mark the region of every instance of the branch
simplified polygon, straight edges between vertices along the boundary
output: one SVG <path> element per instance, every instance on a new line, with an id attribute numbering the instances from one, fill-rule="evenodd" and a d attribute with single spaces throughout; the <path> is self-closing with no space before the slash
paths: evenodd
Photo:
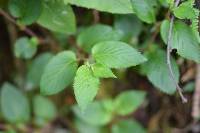
<path id="1" fill-rule="evenodd" d="M 98 11 L 97 10 L 93 10 L 94 23 L 95 24 L 99 22 L 100 20 L 100 15 Z"/>
<path id="2" fill-rule="evenodd" d="M 183 103 L 186 103 L 187 101 L 187 100 L 184 96 L 182 92 L 182 90 L 176 81 L 174 73 L 172 69 L 171 60 L 170 58 L 172 50 L 172 36 L 174 21 L 175 18 L 173 14 L 170 20 L 170 25 L 168 37 L 167 44 L 167 65 L 169 70 L 170 76 L 174 84 L 175 85 L 178 92 L 181 98 Z M 177 7 L 179 5 L 180 1 L 181 0 L 176 0 L 175 3 L 175 7 Z"/>
<path id="3" fill-rule="evenodd" d="M 17 23 L 14 18 L 13 18 L 3 10 L 1 8 L 0 10 L 0 15 L 4 16 L 4 17 L 18 27 L 19 27 L 19 29 L 23 31 L 30 36 L 35 37 L 39 40 L 39 43 L 47 43 L 48 40 L 45 40 L 37 36 L 32 30 L 25 26 L 22 26 Z"/>
<path id="4" fill-rule="evenodd" d="M 193 101 L 192 116 L 194 120 L 195 120 L 199 119 L 200 113 L 200 107 L 199 109 L 200 103 L 200 64 L 197 64 L 197 71 L 196 78 L 195 87 L 195 91 L 193 97 Z"/>

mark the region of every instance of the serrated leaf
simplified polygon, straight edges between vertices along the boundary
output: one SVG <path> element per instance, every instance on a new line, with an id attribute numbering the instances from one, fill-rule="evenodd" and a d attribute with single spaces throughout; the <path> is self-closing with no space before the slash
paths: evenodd
<path id="1" fill-rule="evenodd" d="M 177 53 L 181 56 L 188 59 L 195 61 L 199 63 L 200 61 L 200 46 L 196 37 L 194 33 L 191 28 L 182 22 L 178 22 L 180 21 L 176 22 L 175 22 L 172 35 L 172 47 L 173 49 L 177 49 Z M 167 42 L 167 38 L 169 30 L 169 22 L 168 20 L 164 20 L 161 26 L 161 33 L 162 39 L 163 39 L 166 44 Z"/>
<path id="2" fill-rule="evenodd" d="M 193 8 L 193 4 L 192 6 L 191 1 L 188 1 L 181 3 L 179 6 L 173 9 L 173 12 L 176 17 L 180 19 L 194 19 L 195 17 L 195 12 Z"/>
<path id="3" fill-rule="evenodd" d="M 76 116 L 85 122 L 91 125 L 100 126 L 108 124 L 112 119 L 112 112 L 108 110 L 106 106 L 104 105 L 106 104 L 108 104 L 113 101 L 108 100 L 105 100 L 103 101 L 96 101 L 92 103 L 86 108 L 84 112 L 81 111 L 78 106 L 74 106 L 73 108 L 73 112 L 77 115 Z"/>
<path id="4" fill-rule="evenodd" d="M 155 22 L 155 14 L 154 10 L 152 6 L 148 0 L 131 0 L 131 5 L 132 3 L 133 10 L 139 18 L 143 21 L 147 23 L 151 23 Z"/>
<path id="5" fill-rule="evenodd" d="M 56 107 L 52 101 L 51 101 L 47 98 L 40 95 L 35 95 L 37 96 L 34 96 L 33 102 L 33 106 L 34 114 L 36 118 L 37 119 L 41 119 L 45 122 L 43 123 L 44 125 L 46 121 L 47 122 L 51 120 L 55 117 L 57 112 Z"/>
<path id="6" fill-rule="evenodd" d="M 27 87 L 30 88 L 36 87 L 39 86 L 42 74 L 43 74 L 45 66 L 46 66 L 49 61 L 53 56 L 53 54 L 49 53 L 44 53 L 35 58 L 31 64 L 30 65 L 29 70 L 28 68 L 27 81 Z"/>
<path id="7" fill-rule="evenodd" d="M 116 113 L 120 115 L 126 115 L 130 114 L 130 113 L 135 111 L 142 103 L 144 100 L 145 96 L 145 92 L 139 91 L 128 91 L 124 92 L 118 95 L 114 101 L 115 114 Z"/>
<path id="8" fill-rule="evenodd" d="M 88 8 L 96 9 L 97 10 L 107 12 L 121 14 L 126 14 L 133 13 L 133 11 L 131 5 L 130 0 L 108 0 L 110 1 L 106 0 L 63 0 L 67 3 L 73 4 L 74 5 L 83 7 Z"/>
<path id="9" fill-rule="evenodd" d="M 200 24 L 199 18 L 200 10 L 197 8 L 193 7 L 193 6 L 197 5 L 195 6 L 198 6 L 198 3 L 197 3 L 194 5 L 195 0 L 194 2 L 193 0 L 191 1 L 192 3 L 193 10 L 195 13 L 195 17 L 194 18 L 190 18 L 192 19 L 190 20 L 192 24 L 190 25 L 193 31 L 196 36 L 199 43 L 200 45 L 200 28 L 199 30 Z"/>
<path id="10" fill-rule="evenodd" d="M 82 66 L 78 68 L 75 78 L 74 83 L 74 91 L 76 99 L 77 102 L 82 111 L 84 111 L 88 105 L 89 104 L 90 104 L 95 97 L 99 88 L 99 78 L 98 78 L 94 76 L 90 67 L 86 65 L 82 65 Z"/>
<path id="11" fill-rule="evenodd" d="M 111 27 L 107 25 L 100 24 L 96 24 L 96 25 L 91 26 L 82 31 L 78 36 L 78 37 L 77 41 L 80 46 L 87 52 L 90 53 L 93 46 L 97 43 L 104 41 L 116 40 L 120 40 L 121 38 L 121 34 L 117 31 L 115 30 Z"/>
<path id="12" fill-rule="evenodd" d="M 92 65 L 92 69 L 94 76 L 98 77 L 99 78 L 116 78 L 116 77 L 113 73 L 111 69 L 101 64 L 95 63 L 97 64 Z"/>
<path id="13" fill-rule="evenodd" d="M 124 68 L 137 65 L 142 63 L 146 61 L 146 58 L 133 48 L 127 44 L 123 42 L 117 41 L 104 41 L 106 42 L 101 42 L 95 45 L 92 50 L 92 54 L 95 60 L 99 63 L 111 68 Z"/>
<path id="14" fill-rule="evenodd" d="M 38 19 L 41 13 L 42 9 L 42 1 L 40 0 L 9 0 L 9 4 L 8 4 L 10 12 L 13 16 L 17 17 L 19 22 L 26 25 L 32 24 L 34 22 Z"/>
<path id="15" fill-rule="evenodd" d="M 41 15 L 39 19 L 38 18 L 38 23 L 42 26 L 48 29 L 53 31 L 62 33 L 73 34 L 76 30 L 76 23 L 75 16 L 72 9 L 69 5 L 65 5 L 63 1 L 59 0 L 47 0 L 43 1 L 43 10 Z"/>
<path id="16" fill-rule="evenodd" d="M 153 85 L 163 92 L 168 93 L 166 94 L 171 94 L 175 93 L 176 89 L 176 87 L 169 74 L 169 72 L 166 61 L 166 54 L 163 50 L 159 49 L 155 49 L 148 53 L 147 52 L 147 56 L 149 60 L 144 65 L 143 63 L 142 68 L 145 72 L 149 80 Z M 177 65 L 174 59 L 172 59 L 172 67 L 176 80 L 177 83 L 179 79 L 179 70 Z"/>
<path id="17" fill-rule="evenodd" d="M 77 68 L 77 66 L 76 57 L 74 53 L 70 51 L 63 51 L 65 52 L 61 52 L 52 58 L 49 62 L 45 68 L 44 72 L 41 79 L 40 85 L 41 93 L 45 94 L 46 95 L 50 95 L 55 94 L 65 89 L 72 81 L 75 75 Z"/>
<path id="18" fill-rule="evenodd" d="M 112 126 L 112 133 L 146 133 L 146 131 L 144 127 L 142 127 L 142 125 L 138 123 L 138 122 L 134 120 L 129 119 L 127 120 L 122 120 L 116 123 Z"/>
<path id="19" fill-rule="evenodd" d="M 1 109 L 3 116 L 8 122 L 17 124 L 22 123 L 26 123 L 30 118 L 30 106 L 28 102 L 28 99 L 14 86 L 8 83 L 4 83 L 1 89 Z"/>
<path id="20" fill-rule="evenodd" d="M 14 45 L 14 53 L 17 58 L 29 59 L 33 57 L 36 54 L 37 50 L 37 46 L 38 44 L 36 40 L 36 42 L 31 40 L 35 40 L 34 38 L 30 39 L 26 37 L 22 37 L 17 40 L 16 41 Z"/>

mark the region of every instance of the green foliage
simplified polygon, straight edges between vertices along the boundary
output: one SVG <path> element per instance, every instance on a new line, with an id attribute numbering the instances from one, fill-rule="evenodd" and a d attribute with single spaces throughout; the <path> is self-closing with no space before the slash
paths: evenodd
<path id="1" fill-rule="evenodd" d="M 120 121 L 114 124 L 112 128 L 112 133 L 123 133 L 121 132 L 126 133 L 133 133 L 131 132 L 140 133 L 146 133 L 145 129 L 137 122 L 133 120 L 123 120 L 121 121 Z"/>
<path id="2" fill-rule="evenodd" d="M 199 26 L 200 28 L 199 18 L 200 10 L 196 8 L 194 8 L 195 4 L 195 0 L 191 0 L 191 5 L 193 8 L 193 9 L 195 16 L 194 18 L 191 18 L 191 23 L 192 21 L 191 27 L 195 34 L 197 38 L 199 43 L 200 43 L 200 35 Z"/>
<path id="3" fill-rule="evenodd" d="M 9 7 L 10 13 L 14 16 L 18 18 L 19 23 L 26 24 L 24 25 L 29 25 L 36 21 L 39 17 L 41 13 L 42 9 L 42 0 L 9 0 Z"/>
<path id="4" fill-rule="evenodd" d="M 119 95 L 114 99 L 107 99 L 100 101 L 96 101 L 92 103 L 82 112 L 81 111 L 78 107 L 79 106 L 75 106 L 74 105 L 73 110 L 77 117 L 81 119 L 83 121 L 91 125 L 100 126 L 102 126 L 107 124 L 116 116 L 114 115 L 124 116 L 129 114 L 135 111 L 143 102 L 145 97 L 145 93 L 141 91 L 126 91 Z"/>
<path id="5" fill-rule="evenodd" d="M 76 119 L 75 122 L 76 127 L 78 131 L 78 133 L 108 133 L 104 128 L 97 126 L 91 125 L 85 122 L 78 119 Z"/>
<path id="6" fill-rule="evenodd" d="M 98 77 L 99 78 L 116 78 L 116 77 L 113 73 L 111 69 L 101 64 L 95 63 L 97 64 L 92 65 L 92 69 L 94 76 Z"/>
<path id="7" fill-rule="evenodd" d="M 152 98 L 144 103 L 146 97 L 146 93 L 148 88 L 152 87 L 151 84 L 146 84 L 144 76 L 151 82 L 154 88 L 171 95 L 175 94 L 176 88 L 175 82 L 179 83 L 179 80 L 188 67 L 192 68 L 194 63 L 185 59 L 188 59 L 200 64 L 200 52 L 199 15 L 200 11 L 195 4 L 195 0 L 184 0 L 176 6 L 173 0 L 34 0 L 0 0 L 0 15 L 3 16 L 0 21 L 2 31 L 0 32 L 3 46 L 0 55 L 0 83 L 8 80 L 19 86 L 25 91 L 31 100 L 31 105 L 26 97 L 19 89 L 8 83 L 3 84 L 1 91 L 1 114 L 4 119 L 0 120 L 3 126 L 7 127 L 9 132 L 28 132 L 29 126 L 37 129 L 32 132 L 46 132 L 46 129 L 62 130 L 61 127 L 67 128 L 62 132 L 77 132 L 72 130 L 76 130 L 80 133 L 130 133 L 134 132 L 139 133 L 143 133 L 147 131 L 137 122 L 133 119 L 126 119 L 142 105 L 141 111 L 152 106 Z M 162 39 L 166 44 L 169 37 L 169 26 L 172 15 L 174 15 L 174 19 L 171 42 L 172 46 L 172 51 L 165 51 L 166 45 L 162 45 Z M 194 78 L 190 81 L 181 83 L 184 92 L 190 93 L 194 91 Z M 171 64 L 175 80 L 169 74 L 169 67 L 167 64 L 167 56 L 170 52 Z M 160 95 L 155 93 L 149 93 L 158 99 L 158 104 L 163 105 Z M 62 91 L 64 92 L 54 96 L 50 99 L 41 95 L 52 95 Z M 133 88 L 133 86 L 146 91 L 132 90 L 127 88 Z M 149 118 L 150 122 L 155 121 L 150 116 Z M 66 123 L 66 126 L 60 126 L 61 123 Z M 13 40 L 17 40 L 14 44 L 10 44 Z M 159 125 L 165 129 L 166 125 Z M 5 66 L 8 61 L 9 67 Z M 180 67 L 181 73 L 178 72 Z M 18 58 L 16 60 L 13 55 Z M 158 36 L 160 31 L 161 36 Z M 65 88 L 68 88 L 64 93 Z"/>
<path id="8" fill-rule="evenodd" d="M 121 36 L 119 32 L 115 30 L 111 27 L 107 25 L 98 24 L 87 28 L 84 30 L 78 35 L 77 42 L 85 51 L 90 53 L 92 48 L 95 44 L 103 41 L 107 41 L 116 40 L 116 41 L 121 39 Z"/>
<path id="9" fill-rule="evenodd" d="M 195 61 L 198 63 L 200 62 L 200 46 L 198 41 L 195 35 L 195 34 L 192 29 L 182 22 L 179 21 L 174 24 L 174 26 L 172 40 L 172 48 L 177 50 L 177 53 L 181 56 L 188 59 Z M 167 43 L 167 38 L 169 27 L 169 21 L 166 20 L 162 22 L 161 29 L 161 35 L 165 43 Z"/>
<path id="10" fill-rule="evenodd" d="M 58 54 L 51 59 L 45 68 L 44 72 L 41 79 L 40 85 L 42 94 L 49 95 L 57 93 L 61 91 L 67 87 L 72 81 L 75 75 L 77 68 L 77 66 L 76 57 L 74 53 L 70 51 L 65 51 Z"/>
<path id="11" fill-rule="evenodd" d="M 135 16 L 131 14 L 132 15 L 124 15 L 116 16 L 114 24 L 115 29 L 119 31 L 122 35 L 124 41 L 125 39 L 125 41 L 131 39 L 133 37 L 137 37 L 140 33 L 142 30 L 142 24 L 140 20 Z"/>
<path id="12" fill-rule="evenodd" d="M 195 17 L 195 11 L 193 7 L 193 4 L 189 1 L 187 1 L 180 4 L 180 5 L 173 10 L 174 14 L 177 18 L 184 19 L 194 19 Z"/>
<path id="13" fill-rule="evenodd" d="M 69 5 L 65 5 L 62 0 L 46 0 L 42 2 L 43 8 L 41 15 L 38 20 L 38 23 L 44 27 L 48 29 L 53 31 L 67 34 L 71 34 L 75 32 L 76 30 L 76 23 L 75 16 L 72 9 Z"/>
<path id="14" fill-rule="evenodd" d="M 45 68 L 45 67 L 49 61 L 53 56 L 53 54 L 49 53 L 42 53 L 42 54 L 38 56 L 34 59 L 30 65 L 29 70 L 28 68 L 27 81 L 27 85 L 28 83 L 27 87 L 30 88 L 38 87 L 40 83 L 41 77 Z"/>
<path id="15" fill-rule="evenodd" d="M 36 95 L 33 100 L 33 104 L 34 114 L 36 118 L 35 119 L 35 120 L 37 124 L 38 125 L 42 126 L 48 122 L 48 121 L 53 119 L 54 118 L 55 118 L 57 111 L 56 107 L 53 102 L 49 100 L 49 99 L 39 95 Z"/>
<path id="16" fill-rule="evenodd" d="M 151 23 L 155 22 L 155 13 L 153 8 L 150 2 L 151 1 L 145 0 L 130 0 L 132 4 L 133 9 L 137 16 L 143 21 L 147 23 Z"/>
<path id="17" fill-rule="evenodd" d="M 79 6 L 87 8 L 97 9 L 96 10 L 108 12 L 112 13 L 125 14 L 133 13 L 131 5 L 129 0 L 108 0 L 110 1 L 104 0 L 83 0 L 85 1 L 81 0 L 63 0 L 67 3 L 68 3 Z"/>
<path id="18" fill-rule="evenodd" d="M 144 100 L 145 96 L 145 93 L 141 91 L 126 91 L 117 96 L 115 100 L 114 101 L 114 109 L 116 114 L 123 115 L 127 115 L 136 110 L 141 104 Z"/>
<path id="19" fill-rule="evenodd" d="M 152 48 L 146 55 L 148 58 L 149 59 L 148 62 L 147 62 L 142 65 L 142 69 L 143 71 L 147 76 L 150 82 L 151 80 L 152 84 L 160 90 L 168 94 L 172 94 L 175 93 L 176 89 L 176 86 L 172 83 L 172 79 L 170 77 L 168 69 L 166 63 L 166 55 L 164 51 L 160 49 L 155 47 L 156 48 Z M 172 61 L 172 66 L 175 76 L 177 83 L 179 79 L 179 70 L 177 65 L 174 59 Z"/>
<path id="20" fill-rule="evenodd" d="M 185 92 L 193 92 L 195 89 L 195 83 L 194 82 L 190 82 L 186 84 L 183 89 Z"/>
<path id="21" fill-rule="evenodd" d="M 33 57 L 37 51 L 37 48 L 38 42 L 37 38 L 32 38 L 30 39 L 26 37 L 21 37 L 23 38 L 18 38 L 20 39 L 16 40 L 14 47 L 14 52 L 16 57 L 18 58 L 29 59 Z"/>
<path id="22" fill-rule="evenodd" d="M 198 9 L 194 8 L 195 0 L 189 0 L 187 1 L 186 1 L 182 3 L 176 8 L 173 10 L 174 14 L 177 18 L 183 19 L 187 19 L 191 20 L 192 25 L 191 23 L 192 30 L 194 31 L 194 32 L 200 44 L 200 35 L 198 31 L 199 23 L 199 15 L 200 11 Z"/>
<path id="23" fill-rule="evenodd" d="M 115 41 L 104 41 L 106 42 L 102 42 L 95 45 L 92 50 L 92 54 L 95 59 L 97 62 L 102 64 L 108 67 L 113 68 L 126 68 L 128 67 L 137 65 L 142 63 L 146 61 L 146 58 L 143 56 L 137 51 L 133 48 L 127 44 L 123 42 Z"/>
<path id="24" fill-rule="evenodd" d="M 4 83 L 1 89 L 1 109 L 3 116 L 8 122 L 13 123 L 19 124 L 22 123 L 26 123 L 30 118 L 30 108 L 28 100 L 19 90 L 19 89 L 12 85 L 8 83 Z"/>
<path id="25" fill-rule="evenodd" d="M 89 107 L 85 109 L 83 113 L 81 110 L 77 107 L 79 106 L 75 106 L 74 105 L 73 110 L 77 117 L 84 121 L 85 122 L 91 125 L 101 126 L 104 125 L 108 124 L 112 119 L 112 113 L 106 105 L 107 104 L 111 104 L 109 103 L 113 101 L 107 100 L 103 100 L 105 101 L 96 101 L 92 103 L 88 106 Z M 112 107 L 112 104 L 111 105 Z M 88 119 L 89 118 L 91 119 Z"/>
<path id="26" fill-rule="evenodd" d="M 96 95 L 99 88 L 99 78 L 94 76 L 90 67 L 91 66 L 84 65 L 80 67 L 79 67 L 76 74 L 74 82 L 74 91 L 76 99 L 81 109 L 81 110 L 85 110 L 88 104 L 90 104 Z"/>

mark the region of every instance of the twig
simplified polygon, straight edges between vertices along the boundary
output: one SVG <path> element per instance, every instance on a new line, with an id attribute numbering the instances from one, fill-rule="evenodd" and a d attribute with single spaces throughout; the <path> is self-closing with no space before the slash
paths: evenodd
<path id="1" fill-rule="evenodd" d="M 154 40 L 155 41 L 157 36 L 160 31 L 161 22 L 157 22 L 154 26 L 155 30 L 153 33 L 152 37 L 151 37 L 147 47 L 148 49 L 149 47 L 153 42 L 154 44 Z"/>
<path id="2" fill-rule="evenodd" d="M 175 85 L 178 92 L 181 98 L 183 103 L 186 103 L 187 101 L 187 100 L 184 96 L 182 92 L 182 90 L 176 81 L 176 79 L 174 75 L 174 73 L 172 69 L 171 60 L 170 58 L 172 50 L 172 36 L 174 21 L 175 18 L 173 14 L 170 20 L 170 25 L 168 37 L 167 44 L 167 65 L 169 70 L 170 76 Z M 179 5 L 180 1 L 181 0 L 176 0 L 175 3 L 175 7 L 177 7 Z"/>
<path id="3" fill-rule="evenodd" d="M 93 10 L 94 23 L 95 24 L 99 22 L 100 20 L 100 16 L 98 11 L 97 10 Z"/>
<path id="4" fill-rule="evenodd" d="M 87 60 L 88 56 L 89 56 L 76 42 L 74 37 L 72 35 L 71 38 L 70 36 L 68 40 L 69 44 L 70 45 L 76 49 L 77 51 L 77 56 L 79 61 L 80 61 L 84 60 L 83 61 Z"/>
<path id="5" fill-rule="evenodd" d="M 40 44 L 42 43 L 46 43 L 49 41 L 44 39 L 43 39 L 37 36 L 32 30 L 25 26 L 22 26 L 17 23 L 14 18 L 13 18 L 3 10 L 1 8 L 0 10 L 0 15 L 4 16 L 4 17 L 18 27 L 19 27 L 19 29 L 23 31 L 30 36 L 35 37 L 38 39 Z"/>
<path id="6" fill-rule="evenodd" d="M 200 115 L 200 106 L 199 108 L 200 104 L 200 64 L 197 64 L 197 69 L 196 78 L 195 87 L 195 91 L 193 97 L 193 105 L 192 112 L 192 116 L 194 120 L 198 120 Z"/>

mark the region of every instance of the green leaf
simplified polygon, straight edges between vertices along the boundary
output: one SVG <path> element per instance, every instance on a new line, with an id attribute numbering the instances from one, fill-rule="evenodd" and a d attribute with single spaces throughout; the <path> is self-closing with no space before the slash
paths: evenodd
<path id="1" fill-rule="evenodd" d="M 43 10 L 41 15 L 38 21 L 39 24 L 44 27 L 48 29 L 53 31 L 62 33 L 73 34 L 76 30 L 76 23 L 75 16 L 72 9 L 69 5 L 65 5 L 63 1 L 59 0 L 44 0 L 43 3 Z"/>
<path id="2" fill-rule="evenodd" d="M 169 0 L 158 0 L 160 5 L 164 6 L 165 8 L 169 8 Z"/>
<path id="3" fill-rule="evenodd" d="M 91 125 L 100 126 L 108 124 L 112 119 L 112 111 L 111 111 L 107 108 L 106 104 L 109 104 L 113 101 L 107 100 L 103 100 L 105 101 L 96 101 L 91 103 L 84 111 L 84 112 L 81 111 L 78 106 L 74 106 L 73 109 L 73 110 L 77 117 L 84 121 L 85 122 Z M 112 105 L 112 102 L 111 104 Z"/>
<path id="4" fill-rule="evenodd" d="M 97 126 L 91 125 L 79 119 L 75 119 L 75 123 L 77 130 L 78 133 L 109 133 L 105 131 L 105 129 L 99 126 Z"/>
<path id="5" fill-rule="evenodd" d="M 134 11 L 138 17 L 139 18 L 143 21 L 147 23 L 154 23 L 156 19 L 155 18 L 155 13 L 153 8 L 151 4 L 150 5 L 150 1 L 146 0 L 131 0 L 132 6 Z"/>
<path id="6" fill-rule="evenodd" d="M 17 17 L 19 22 L 26 25 L 32 24 L 33 22 L 37 21 L 37 20 L 39 17 L 41 13 L 42 9 L 42 1 L 40 0 L 9 0 L 9 6 L 8 4 L 10 12 L 13 16 Z"/>
<path id="7" fill-rule="evenodd" d="M 27 80 L 28 88 L 31 88 L 39 86 L 42 74 L 43 74 L 45 66 L 46 66 L 49 61 L 53 56 L 53 54 L 49 53 L 44 53 L 35 58 L 31 64 L 30 65 L 29 70 L 28 68 Z"/>
<path id="8" fill-rule="evenodd" d="M 40 85 L 41 93 L 46 94 L 44 95 L 49 95 L 57 93 L 63 90 L 71 83 L 75 75 L 77 68 L 77 66 L 76 57 L 74 53 L 70 51 L 63 51 L 65 52 L 61 52 L 52 58 L 47 65 L 41 79 Z"/>
<path id="9" fill-rule="evenodd" d="M 180 21 L 176 22 L 175 22 L 172 35 L 172 48 L 177 50 L 177 53 L 181 56 L 187 59 L 188 59 L 198 62 L 196 63 L 200 63 L 200 46 L 196 37 L 194 33 L 191 28 L 182 22 L 178 22 Z M 161 35 L 165 43 L 167 43 L 167 38 L 169 30 L 169 21 L 167 20 L 163 21 L 163 22 L 161 26 Z"/>
<path id="10" fill-rule="evenodd" d="M 95 97 L 98 91 L 99 87 L 99 82 L 100 84 L 99 78 L 98 78 L 94 76 L 90 67 L 86 65 L 82 65 L 82 66 L 78 68 L 75 78 L 74 83 L 74 91 L 76 99 L 77 102 L 82 111 L 84 111 L 88 105 L 89 104 L 90 104 Z"/>
<path id="11" fill-rule="evenodd" d="M 111 69 L 101 64 L 95 63 L 97 64 L 92 65 L 92 69 L 94 76 L 98 77 L 99 78 L 116 78 L 116 77 L 113 73 Z"/>
<path id="12" fill-rule="evenodd" d="M 171 94 L 175 93 L 176 89 L 176 87 L 173 82 L 169 74 L 169 72 L 166 61 L 166 54 L 163 50 L 159 49 L 155 49 L 147 53 L 147 57 L 149 58 L 148 62 L 142 65 L 142 68 L 145 72 L 149 80 L 150 81 L 152 82 L 154 86 L 158 88 L 160 90 L 166 93 Z M 177 65 L 174 59 L 172 59 L 172 69 L 173 69 L 176 80 L 177 83 L 179 79 L 179 70 Z"/>
<path id="13" fill-rule="evenodd" d="M 180 19 L 194 19 L 195 17 L 195 12 L 193 8 L 193 3 L 192 5 L 191 1 L 188 1 L 181 3 L 179 6 L 173 9 L 173 12 L 176 17 Z"/>
<path id="14" fill-rule="evenodd" d="M 37 119 L 41 119 L 45 122 L 47 122 L 51 120 L 56 117 L 56 113 L 57 113 L 56 107 L 52 101 L 47 98 L 40 95 L 35 95 L 37 96 L 34 96 L 33 102 L 33 106 L 34 114 L 36 118 Z"/>
<path id="15" fill-rule="evenodd" d="M 131 5 L 130 0 L 108 0 L 110 1 L 106 0 L 63 0 L 67 3 L 68 3 L 78 6 L 82 7 L 95 9 L 101 11 L 113 13 L 122 14 L 126 14 L 133 13 L 133 11 Z"/>
<path id="16" fill-rule="evenodd" d="M 194 82 L 190 82 L 186 84 L 183 88 L 184 92 L 188 92 L 189 93 L 194 92 L 195 88 L 195 83 Z"/>
<path id="17" fill-rule="evenodd" d="M 17 40 L 16 41 L 14 45 L 14 53 L 17 58 L 29 59 L 33 57 L 36 54 L 37 50 L 38 40 L 37 42 L 36 38 L 32 38 L 30 39 L 26 37 L 22 37 Z"/>
<path id="18" fill-rule="evenodd" d="M 116 123 L 112 126 L 112 133 L 146 133 L 146 131 L 142 125 L 141 125 L 137 122 L 133 120 L 129 119 L 127 120 L 122 120 Z"/>
<path id="19" fill-rule="evenodd" d="M 1 110 L 4 117 L 8 122 L 17 124 L 20 123 L 26 123 L 30 118 L 30 108 L 28 100 L 17 88 L 12 85 L 8 83 L 4 83 L 1 89 Z"/>
<path id="20" fill-rule="evenodd" d="M 94 25 L 87 28 L 81 32 L 78 36 L 78 37 L 77 41 L 80 46 L 87 52 L 90 53 L 93 46 L 97 43 L 104 41 L 116 40 L 120 40 L 121 38 L 121 34 L 115 30 L 111 27 L 107 25 L 97 24 L 98 25 Z"/>
<path id="21" fill-rule="evenodd" d="M 114 103 L 115 113 L 116 113 L 120 115 L 127 115 L 135 111 L 143 102 L 145 98 L 145 92 L 139 91 L 127 91 L 125 92 L 124 92 L 117 96 L 115 100 L 114 99 Z"/>
<path id="22" fill-rule="evenodd" d="M 96 61 L 99 63 L 111 68 L 124 68 L 137 65 L 142 63 L 146 61 L 146 58 L 143 56 L 137 51 L 133 48 L 127 44 L 123 42 L 117 41 L 104 41 L 106 42 L 101 42 L 95 45 L 92 50 L 92 54 Z"/>
<path id="23" fill-rule="evenodd" d="M 142 24 L 140 20 L 135 16 L 131 14 L 132 15 L 120 15 L 115 18 L 114 26 L 116 30 L 117 29 L 121 34 L 122 32 L 123 40 L 128 40 L 128 41 L 133 37 L 137 37 L 140 33 L 142 30 Z"/>
<path id="24" fill-rule="evenodd" d="M 190 25 L 193 31 L 196 36 L 199 43 L 200 45 L 200 29 L 199 31 L 200 23 L 199 18 L 200 10 L 199 9 L 195 7 L 195 5 L 198 6 L 197 1 L 196 4 L 194 0 L 189 1 L 193 3 L 191 5 L 193 8 L 193 10 L 195 14 L 193 15 L 196 17 L 192 18 L 191 16 L 191 20 L 190 20 L 192 24 Z"/>

